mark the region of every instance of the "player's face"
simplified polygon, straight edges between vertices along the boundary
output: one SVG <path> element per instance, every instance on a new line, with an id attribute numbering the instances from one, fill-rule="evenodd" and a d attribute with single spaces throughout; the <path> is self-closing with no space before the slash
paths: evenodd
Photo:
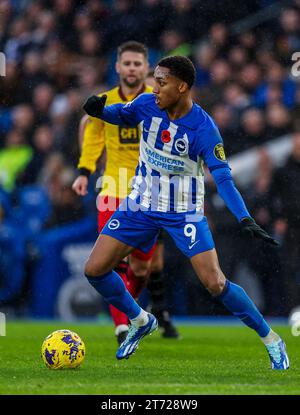
<path id="1" fill-rule="evenodd" d="M 161 109 L 167 109 L 172 107 L 177 104 L 181 96 L 181 86 L 182 82 L 178 79 L 170 74 L 168 68 L 161 67 L 157 66 L 154 73 L 154 78 L 155 84 L 153 92 L 156 96 L 156 102 L 157 106 Z"/>
<path id="2" fill-rule="evenodd" d="M 122 82 L 127 86 L 131 88 L 136 87 L 140 85 L 144 82 L 149 70 L 149 66 L 145 56 L 141 53 L 129 51 L 124 51 L 121 55 L 119 59 L 116 64 L 116 70 L 119 75 Z"/>

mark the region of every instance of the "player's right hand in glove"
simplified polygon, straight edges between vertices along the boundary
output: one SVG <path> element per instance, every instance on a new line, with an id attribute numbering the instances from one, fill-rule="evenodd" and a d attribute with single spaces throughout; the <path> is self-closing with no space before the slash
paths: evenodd
<path id="1" fill-rule="evenodd" d="M 273 238 L 258 225 L 253 218 L 249 217 L 247 217 L 242 219 L 240 223 L 241 229 L 241 234 L 247 236 L 254 237 L 262 239 L 268 243 L 277 246 L 279 245 L 278 241 L 277 241 Z"/>
<path id="2" fill-rule="evenodd" d="M 83 106 L 84 111 L 89 115 L 93 117 L 100 118 L 102 114 L 105 104 L 107 97 L 106 95 L 102 95 L 101 97 L 94 95 L 90 97 L 89 97 Z"/>

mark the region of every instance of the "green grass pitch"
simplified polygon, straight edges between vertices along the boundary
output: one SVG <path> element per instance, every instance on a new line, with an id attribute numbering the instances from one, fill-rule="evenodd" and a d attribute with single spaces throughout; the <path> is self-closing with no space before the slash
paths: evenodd
<path id="1" fill-rule="evenodd" d="M 300 337 L 293 337 L 288 326 L 277 326 L 273 327 L 286 340 L 291 366 L 288 371 L 272 371 L 269 366 L 269 360 L 263 344 L 254 331 L 241 326 L 217 325 L 178 325 L 182 338 L 178 340 L 161 338 L 158 331 L 142 341 L 136 353 L 127 360 L 117 362 L 115 355 L 117 344 L 110 324 L 81 323 L 75 324 L 65 323 L 7 322 L 6 337 L 0 337 L 0 395 L 17 394 L 86 394 L 119 395 L 142 394 L 151 395 L 200 394 L 300 394 Z M 82 337 L 86 346 L 86 357 L 81 367 L 74 370 L 50 370 L 44 366 L 40 356 L 41 345 L 45 337 L 52 331 L 64 328 L 74 330 Z"/>

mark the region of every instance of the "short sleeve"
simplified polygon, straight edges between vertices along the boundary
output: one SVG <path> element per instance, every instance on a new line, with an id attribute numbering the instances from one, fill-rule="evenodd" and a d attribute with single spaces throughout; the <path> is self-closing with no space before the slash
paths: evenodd
<path id="1" fill-rule="evenodd" d="M 197 142 L 197 149 L 196 147 L 197 154 L 201 156 L 208 167 L 210 171 L 220 168 L 229 167 L 226 157 L 224 147 L 223 140 L 219 131 L 216 125 L 210 116 L 206 113 L 204 121 L 200 125 L 197 132 L 198 133 Z"/>

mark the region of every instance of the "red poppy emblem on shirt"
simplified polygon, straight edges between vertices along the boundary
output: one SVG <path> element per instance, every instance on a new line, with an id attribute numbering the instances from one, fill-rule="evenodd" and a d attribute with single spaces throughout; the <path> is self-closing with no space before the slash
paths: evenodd
<path id="1" fill-rule="evenodd" d="M 162 142 L 167 143 L 169 143 L 171 140 L 171 136 L 169 131 L 167 130 L 163 130 L 161 134 L 161 138 Z"/>

